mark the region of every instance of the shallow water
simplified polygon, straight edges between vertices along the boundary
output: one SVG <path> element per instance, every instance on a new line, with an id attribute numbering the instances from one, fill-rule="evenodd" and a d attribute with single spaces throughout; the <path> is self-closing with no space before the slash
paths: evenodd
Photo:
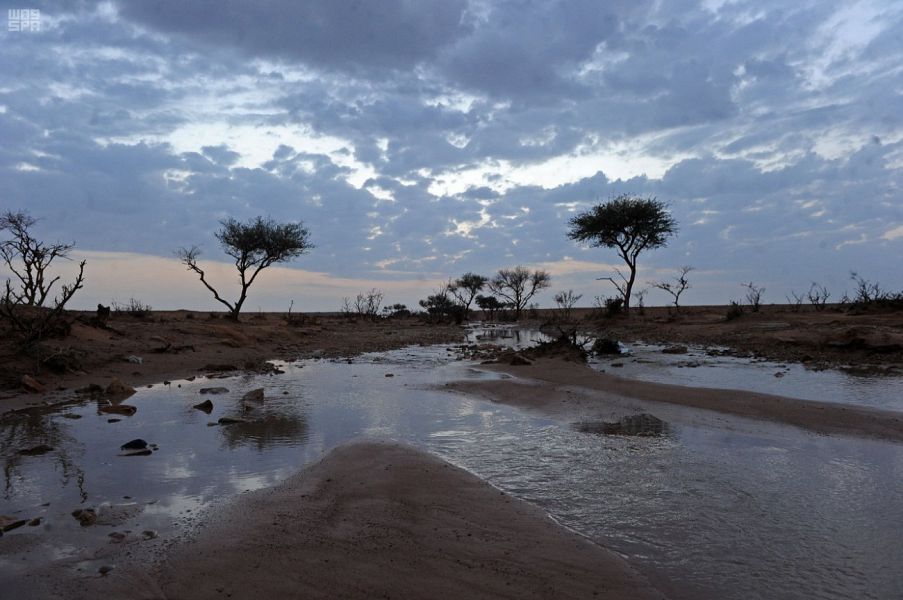
<path id="1" fill-rule="evenodd" d="M 453 350 L 440 346 L 366 355 L 350 363 L 315 360 L 285 366 L 286 374 L 184 382 L 141 390 L 126 402 L 139 408 L 136 414 L 113 424 L 90 403 L 0 423 L 0 449 L 6 462 L 0 514 L 45 518 L 40 528 L 23 527 L 0 538 L 0 586 L 51 557 L 90 556 L 111 531 L 156 529 L 164 539 L 176 535 L 205 507 L 244 491 L 274 484 L 337 445 L 361 436 L 392 438 L 424 448 L 466 468 L 499 487 L 539 505 L 564 524 L 622 553 L 674 598 L 890 598 L 903 597 L 903 559 L 898 552 L 903 525 L 903 444 L 816 435 L 789 427 L 725 418 L 709 428 L 672 422 L 665 437 L 636 438 L 578 433 L 572 427 L 509 407 L 429 389 L 434 384 L 455 379 L 497 377 L 453 360 Z M 79 527 L 70 511 L 107 502 L 137 513 L 114 526 Z M 247 415 L 255 423 L 208 427 L 220 416 L 237 413 L 242 392 L 264 386 L 268 400 Z M 137 437 L 159 445 L 159 451 L 144 457 L 118 457 L 120 444 Z M 216 408 L 209 416 L 190 407 L 201 400 L 200 387 L 227 386 L 231 393 L 211 398 Z M 2 553 L 2 546 L 23 534 L 39 540 L 29 555 Z M 44 443 L 56 449 L 42 456 L 19 456 L 14 451 Z"/>
<path id="2" fill-rule="evenodd" d="M 797 398 L 871 407 L 903 412 L 903 377 L 898 374 L 890 375 L 863 374 L 837 369 L 811 370 L 801 365 L 725 355 L 709 354 L 710 349 L 689 345 L 687 354 L 666 354 L 661 351 L 667 346 L 637 342 L 628 345 L 630 354 L 626 356 L 615 356 L 591 360 L 591 366 L 626 378 L 688 386 L 746 390 Z"/>

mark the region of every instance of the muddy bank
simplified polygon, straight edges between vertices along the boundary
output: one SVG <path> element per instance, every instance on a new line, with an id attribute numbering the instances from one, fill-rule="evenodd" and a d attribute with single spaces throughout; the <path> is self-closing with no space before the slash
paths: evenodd
<path id="1" fill-rule="evenodd" d="M 845 434 L 903 441 L 903 415 L 897 412 L 796 399 L 745 391 L 688 387 L 632 380 L 596 371 L 578 363 L 552 359 L 538 359 L 530 365 L 509 365 L 503 364 L 483 365 L 483 368 L 505 372 L 527 380 L 476 381 L 451 383 L 446 388 L 478 395 L 491 400 L 541 411 L 566 420 L 579 420 L 597 413 L 609 415 L 612 402 L 629 399 L 700 409 L 783 423 L 826 434 Z"/>
<path id="2" fill-rule="evenodd" d="M 741 356 L 756 356 L 778 361 L 800 362 L 814 368 L 851 365 L 855 366 L 903 369 L 903 310 L 858 312 L 834 305 L 820 312 L 807 305 L 796 312 L 786 305 L 768 305 L 753 313 L 748 310 L 738 318 L 727 320 L 728 306 L 697 306 L 683 307 L 676 314 L 663 307 L 646 308 L 643 314 L 634 310 L 629 319 L 621 317 L 593 321 L 604 336 L 630 343 L 637 340 L 666 344 L 686 344 L 727 347 L 731 353 Z M 589 317 L 589 311 L 577 311 L 578 318 Z"/>
<path id="3" fill-rule="evenodd" d="M 87 324 L 88 316 L 74 324 L 71 335 L 63 339 L 46 341 L 45 348 L 48 353 L 59 352 L 55 362 L 48 365 L 17 353 L 8 341 L 0 341 L 0 413 L 56 401 L 53 394 L 97 383 L 105 387 L 115 378 L 133 387 L 220 370 L 259 369 L 264 361 L 315 356 L 333 357 L 358 355 L 363 352 L 382 351 L 414 344 L 433 344 L 458 341 L 463 337 L 462 327 L 425 324 L 416 319 L 361 321 L 327 316 L 298 318 L 289 322 L 280 314 L 249 314 L 239 324 L 204 312 L 173 311 L 152 313 L 142 318 L 113 314 L 104 328 Z M 30 391 L 21 383 L 24 375 L 29 376 L 43 388 L 41 392 Z"/>
<path id="4" fill-rule="evenodd" d="M 42 592 L 74 598 L 330 598 L 663 598 L 618 556 L 555 524 L 537 508 L 506 495 L 464 471 L 426 453 L 392 443 L 358 442 L 339 447 L 322 460 L 275 487 L 248 494 L 212 514 L 195 539 L 171 546 L 158 568 L 146 570 L 139 564 L 115 566 L 105 577 L 87 577 L 44 585 Z"/>

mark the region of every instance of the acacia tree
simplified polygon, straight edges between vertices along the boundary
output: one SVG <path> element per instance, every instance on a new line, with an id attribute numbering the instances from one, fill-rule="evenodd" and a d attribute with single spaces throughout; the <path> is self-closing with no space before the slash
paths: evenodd
<path id="1" fill-rule="evenodd" d="M 509 301 L 515 312 L 515 319 L 519 320 L 522 311 L 537 292 L 551 286 L 551 277 L 548 272 L 541 270 L 532 271 L 522 266 L 518 266 L 512 269 L 500 269 L 496 275 L 487 282 L 487 286 L 492 293 Z"/>
<path id="2" fill-rule="evenodd" d="M 650 282 L 651 286 L 662 290 L 673 296 L 673 304 L 675 308 L 675 312 L 679 312 L 679 299 L 683 292 L 691 288 L 687 275 L 693 270 L 693 266 L 684 266 L 680 268 L 678 275 L 674 277 L 673 281 L 668 281 Z"/>
<path id="3" fill-rule="evenodd" d="M 636 278 L 638 256 L 646 249 L 654 249 L 666 245 L 667 239 L 677 231 L 677 224 L 668 211 L 665 203 L 653 197 L 643 198 L 624 194 L 577 215 L 570 220 L 568 237 L 579 242 L 587 242 L 594 247 L 615 248 L 629 270 L 628 277 L 616 269 L 619 280 L 612 277 L 602 278 L 613 283 L 622 296 L 624 312 L 629 312 L 633 286 Z"/>
<path id="4" fill-rule="evenodd" d="M 201 282 L 213 295 L 215 299 L 229 309 L 229 316 L 236 320 L 247 297 L 248 290 L 262 270 L 276 263 L 286 262 L 303 254 L 313 247 L 309 239 L 309 232 L 301 222 L 293 223 L 277 223 L 271 219 L 258 216 L 245 223 L 229 218 L 221 221 L 222 228 L 214 234 L 226 253 L 234 259 L 234 263 L 239 275 L 240 293 L 236 301 L 230 302 L 221 297 L 218 291 L 207 281 L 205 271 L 197 264 L 201 253 L 197 246 L 179 249 L 176 254 L 188 269 L 198 274 Z"/>
<path id="5" fill-rule="evenodd" d="M 463 307 L 465 316 L 469 313 L 470 307 L 476 297 L 479 293 L 486 286 L 488 279 L 484 276 L 476 274 L 471 272 L 467 272 L 459 278 L 450 283 L 447 287 L 448 292 L 457 299 L 457 300 Z"/>

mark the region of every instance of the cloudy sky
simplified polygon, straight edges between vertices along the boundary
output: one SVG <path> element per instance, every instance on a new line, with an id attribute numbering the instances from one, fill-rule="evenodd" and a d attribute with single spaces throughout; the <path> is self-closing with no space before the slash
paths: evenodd
<path id="1" fill-rule="evenodd" d="M 688 303 L 724 302 L 744 295 L 739 283 L 752 280 L 767 288 L 765 302 L 783 302 L 785 294 L 819 280 L 840 297 L 852 268 L 895 289 L 903 288 L 903 1 L 691 1 L 273 0 L 1 2 L 0 20 L 18 8 L 39 8 L 41 31 L 0 31 L 0 209 L 27 209 L 42 220 L 39 231 L 46 239 L 74 240 L 89 266 L 81 306 L 136 296 L 158 308 L 213 308 L 212 298 L 173 258 L 175 248 L 198 243 L 209 261 L 225 261 L 212 236 L 221 218 L 263 215 L 306 222 L 317 248 L 288 267 L 264 272 L 246 307 L 285 310 L 290 299 L 305 309 L 330 310 L 361 288 L 380 287 L 391 301 L 414 303 L 447 276 L 522 264 L 549 269 L 554 287 L 539 300 L 549 306 L 554 290 L 572 288 L 590 297 L 613 292 L 596 278 L 610 275 L 618 260 L 611 251 L 580 247 L 566 238 L 566 222 L 575 212 L 618 194 L 653 195 L 669 203 L 681 230 L 669 246 L 641 258 L 640 282 L 666 277 L 681 264 L 696 267 Z M 234 283 L 227 264 L 210 262 L 214 277 L 225 287 Z"/>

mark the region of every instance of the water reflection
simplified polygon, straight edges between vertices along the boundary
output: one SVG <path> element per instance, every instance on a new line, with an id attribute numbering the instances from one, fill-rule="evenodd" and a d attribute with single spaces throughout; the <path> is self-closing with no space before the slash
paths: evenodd
<path id="1" fill-rule="evenodd" d="M 273 485 L 333 447 L 363 435 L 387 437 L 423 447 L 540 506 L 562 522 L 626 555 L 674 598 L 899 598 L 903 560 L 896 550 L 903 528 L 903 444 L 820 436 L 783 426 L 718 416 L 709 426 L 671 416 L 661 435 L 646 437 L 584 433 L 562 424 L 501 405 L 435 391 L 432 385 L 453 379 L 498 377 L 452 361 L 449 347 L 425 347 L 362 356 L 350 364 L 320 360 L 284 365 L 285 375 L 218 379 L 230 392 L 213 398 L 210 415 L 191 408 L 204 398 L 197 391 L 213 382 L 200 380 L 140 391 L 128 401 L 140 409 L 134 416 L 112 423 L 92 403 L 0 422 L 3 456 L 10 468 L 0 514 L 43 515 L 51 528 L 40 533 L 42 542 L 56 557 L 106 545 L 110 527 L 81 528 L 69 514 L 75 508 L 121 503 L 125 495 L 141 509 L 118 527 L 135 531 L 155 528 L 165 537 L 182 528 L 198 510 L 243 491 Z M 120 444 L 139 437 L 160 447 L 147 457 L 118 458 Z M 263 387 L 266 399 L 245 414 L 241 409 L 244 392 Z M 55 451 L 21 458 L 17 450 L 45 443 Z M 210 426 L 226 415 L 241 415 L 251 422 Z M 0 570 L 0 583 L 19 575 L 8 560 Z M 60 452 L 66 456 L 70 476 L 60 478 Z"/>

